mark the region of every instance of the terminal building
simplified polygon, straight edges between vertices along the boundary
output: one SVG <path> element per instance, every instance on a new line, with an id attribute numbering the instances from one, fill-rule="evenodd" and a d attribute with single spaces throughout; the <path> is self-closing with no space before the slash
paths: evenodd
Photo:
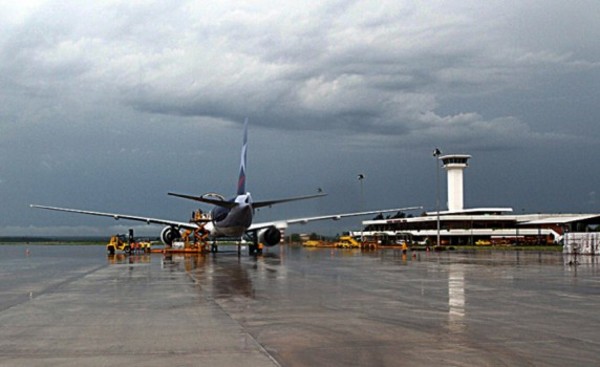
<path id="1" fill-rule="evenodd" d="M 562 243 L 565 234 L 571 232 L 587 232 L 600 230 L 600 214 L 514 214 L 512 208 L 498 207 L 464 208 L 463 175 L 471 156 L 462 154 L 438 156 L 447 174 L 447 209 L 424 213 L 414 217 L 399 213 L 395 216 L 386 218 L 380 216 L 371 220 L 363 221 L 363 231 L 351 233 L 368 241 L 376 241 L 382 245 L 399 244 L 403 242 L 436 245 L 438 241 L 440 245 L 534 244 L 544 245 Z"/>

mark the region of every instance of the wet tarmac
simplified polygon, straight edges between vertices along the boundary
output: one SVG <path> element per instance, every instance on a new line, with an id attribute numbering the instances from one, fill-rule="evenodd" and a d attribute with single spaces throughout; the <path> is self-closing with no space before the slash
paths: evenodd
<path id="1" fill-rule="evenodd" d="M 0 246 L 0 366 L 201 366 L 537 366 L 596 366 L 600 360 L 600 269 L 596 258 L 565 258 L 559 253 L 492 252 L 462 253 L 421 253 L 405 256 L 398 250 L 364 252 L 349 250 L 283 247 L 256 258 L 224 252 L 210 257 L 144 255 L 107 259 L 102 246 L 31 246 L 27 256 L 24 246 Z"/>

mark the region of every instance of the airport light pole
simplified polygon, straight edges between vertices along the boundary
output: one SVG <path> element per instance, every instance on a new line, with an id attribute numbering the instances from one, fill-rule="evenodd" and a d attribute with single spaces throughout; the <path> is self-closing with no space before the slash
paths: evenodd
<path id="1" fill-rule="evenodd" d="M 365 207 L 364 199 L 363 180 L 365 179 L 365 175 L 363 173 L 359 173 L 357 176 L 358 181 L 359 179 L 361 194 L 361 211 L 365 211 L 364 207 Z M 364 225 L 361 225 L 361 246 L 364 242 Z"/>
<path id="2" fill-rule="evenodd" d="M 364 199 L 364 195 L 363 180 L 364 180 L 366 176 L 362 173 L 360 173 L 357 175 L 357 179 L 359 180 L 360 185 L 361 205 L 361 210 L 364 211 L 365 204 Z"/>
<path id="3" fill-rule="evenodd" d="M 440 246 L 440 217 L 439 200 L 440 202 L 439 195 L 439 161 L 439 157 L 442 153 L 439 148 L 436 147 L 433 152 L 433 157 L 435 158 L 436 170 L 436 203 L 437 221 L 436 219 L 437 225 L 437 229 L 436 246 Z"/>

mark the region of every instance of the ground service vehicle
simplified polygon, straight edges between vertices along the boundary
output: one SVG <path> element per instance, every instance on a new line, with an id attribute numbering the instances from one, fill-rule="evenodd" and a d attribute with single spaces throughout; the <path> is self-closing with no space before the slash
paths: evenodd
<path id="1" fill-rule="evenodd" d="M 107 246 L 107 254 L 114 255 L 118 250 L 128 255 L 132 253 L 151 253 L 151 246 L 150 242 L 146 241 L 135 241 L 132 228 L 129 231 L 129 236 L 117 234 L 117 235 L 112 236 Z"/>
<path id="2" fill-rule="evenodd" d="M 360 243 L 350 236 L 340 236 L 338 240 L 334 245 L 339 248 L 361 248 Z"/>
<path id="3" fill-rule="evenodd" d="M 120 235 L 118 234 L 111 237 L 109 242 L 107 245 L 107 253 L 110 255 L 114 255 L 117 251 L 121 251 L 127 254 L 131 254 L 131 247 L 128 241 L 126 240 L 125 235 Z"/>

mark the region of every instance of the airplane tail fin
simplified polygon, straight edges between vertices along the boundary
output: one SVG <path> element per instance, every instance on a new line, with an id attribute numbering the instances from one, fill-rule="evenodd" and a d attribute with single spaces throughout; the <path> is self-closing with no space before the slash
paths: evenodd
<path id="1" fill-rule="evenodd" d="M 246 167 L 247 145 L 247 133 L 248 117 L 244 121 L 244 127 L 243 144 L 241 154 L 241 160 L 239 176 L 238 183 L 237 191 L 237 195 L 241 195 L 246 194 Z"/>

